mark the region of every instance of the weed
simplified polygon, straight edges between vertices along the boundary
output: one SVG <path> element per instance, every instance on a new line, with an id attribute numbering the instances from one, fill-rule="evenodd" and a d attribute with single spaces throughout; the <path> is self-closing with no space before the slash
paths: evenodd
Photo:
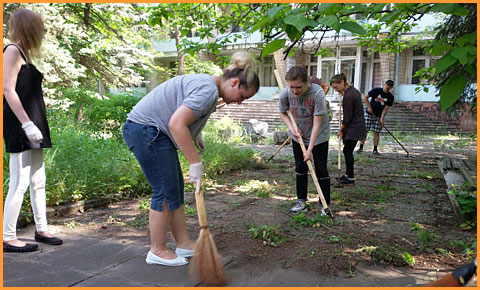
<path id="1" fill-rule="evenodd" d="M 196 209 L 191 207 L 187 204 L 185 204 L 184 207 L 185 215 L 191 217 L 197 216 L 197 211 Z"/>
<path id="2" fill-rule="evenodd" d="M 348 266 L 347 273 L 346 277 L 349 278 L 355 277 L 356 276 L 356 272 L 354 266 L 350 263 Z"/>
<path id="3" fill-rule="evenodd" d="M 147 228 L 149 224 L 149 213 L 151 202 L 151 200 L 141 200 L 140 203 L 139 208 L 140 214 L 136 216 L 132 222 L 130 222 L 130 226 L 133 227 L 143 228 Z"/>
<path id="4" fill-rule="evenodd" d="M 271 185 L 270 185 L 268 181 L 250 180 L 247 183 L 236 187 L 234 190 L 237 191 L 241 192 L 244 194 L 254 194 L 259 197 L 271 197 L 275 191 L 275 188 Z"/>
<path id="5" fill-rule="evenodd" d="M 411 256 L 408 252 L 404 252 L 403 254 L 403 258 L 405 262 L 411 266 L 413 266 L 415 264 L 415 260 L 414 257 Z"/>
<path id="6" fill-rule="evenodd" d="M 332 235 L 328 237 L 328 241 L 331 243 L 338 243 L 340 242 L 340 238 L 334 235 Z"/>
<path id="7" fill-rule="evenodd" d="M 458 240 L 450 241 L 449 242 L 450 246 L 455 247 L 462 249 L 462 251 L 470 257 L 475 257 L 476 255 L 475 251 L 476 253 L 477 240 L 478 239 L 474 238 L 469 241 Z"/>
<path id="8" fill-rule="evenodd" d="M 80 223 L 79 223 L 74 220 L 68 220 L 70 221 L 65 221 L 64 223 L 64 227 L 71 229 L 73 229 L 78 225 L 80 225 Z"/>
<path id="9" fill-rule="evenodd" d="M 438 178 L 438 174 L 435 172 L 427 172 L 414 170 L 409 172 L 409 176 L 410 178 L 423 179 L 431 180 L 432 179 Z"/>
<path id="10" fill-rule="evenodd" d="M 116 215 L 110 215 L 107 219 L 106 224 L 113 225 L 125 225 L 124 221 L 123 223 L 121 219 L 122 218 L 120 218 Z"/>
<path id="11" fill-rule="evenodd" d="M 314 258 L 315 253 L 318 251 L 318 247 L 315 247 L 310 253 L 309 258 Z"/>
<path id="12" fill-rule="evenodd" d="M 248 232 L 251 237 L 255 239 L 260 239 L 263 241 L 264 245 L 277 246 L 286 242 L 287 239 L 283 233 L 281 229 L 280 225 L 264 225 L 258 226 L 254 224 L 249 226 L 248 227 Z"/>
<path id="13" fill-rule="evenodd" d="M 290 223 L 291 226 L 296 227 L 294 226 L 309 227 L 320 227 L 320 223 L 325 223 L 329 221 L 329 219 L 327 216 L 323 216 L 320 214 L 316 214 L 313 218 L 309 218 L 302 212 L 292 217 L 292 219 Z"/>
<path id="14" fill-rule="evenodd" d="M 436 240 L 438 236 L 436 232 L 432 229 L 431 230 L 427 229 L 424 228 L 424 227 L 417 223 L 412 223 L 412 226 L 411 231 L 417 232 L 417 235 L 418 245 L 421 252 L 430 252 L 435 244 Z"/>
<path id="15" fill-rule="evenodd" d="M 369 254 L 374 262 L 378 262 L 386 264 L 399 265 L 397 266 L 404 265 L 405 262 L 403 256 L 399 254 L 395 248 L 389 246 L 385 246 L 381 245 L 382 246 L 366 246 L 356 250 L 356 252 Z"/>

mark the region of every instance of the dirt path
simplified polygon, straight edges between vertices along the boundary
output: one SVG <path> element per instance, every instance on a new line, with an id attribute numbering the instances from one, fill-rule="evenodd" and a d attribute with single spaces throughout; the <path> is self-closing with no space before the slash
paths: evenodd
<path id="1" fill-rule="evenodd" d="M 409 158 L 397 144 L 386 141 L 381 143 L 381 156 L 372 155 L 367 143 L 365 153 L 355 155 L 356 185 L 339 188 L 332 187 L 332 210 L 337 217 L 333 220 L 321 217 L 316 212 L 318 200 L 313 183 L 309 184 L 309 203 L 311 210 L 304 214 L 295 216 L 288 211 L 296 197 L 295 192 L 294 165 L 291 147 L 286 147 L 268 164 L 261 163 L 255 168 L 230 173 L 220 177 L 205 190 L 205 198 L 209 221 L 219 251 L 224 255 L 235 257 L 229 267 L 240 268 L 248 265 L 253 272 L 264 273 L 270 268 L 281 267 L 349 277 L 355 277 L 357 263 L 373 263 L 399 267 L 446 270 L 455 268 L 476 257 L 476 253 L 467 253 L 468 249 L 476 240 L 476 231 L 462 231 L 457 225 L 446 194 L 446 185 L 439 173 L 437 162 L 444 156 L 468 159 L 472 164 L 476 164 L 476 150 L 475 143 L 464 144 L 460 147 L 432 142 L 408 143 Z M 56 219 L 54 223 L 65 231 L 93 235 L 124 242 L 149 243 L 148 224 L 144 209 L 149 208 L 145 200 L 132 200 L 119 202 L 102 209 L 92 209 L 85 212 Z M 337 157 L 336 144 L 332 143 L 329 152 L 329 168 L 333 186 L 337 173 Z M 194 239 L 199 231 L 195 212 L 187 209 L 187 224 Z M 277 146 L 250 146 L 265 160 L 276 150 Z M 186 193 L 187 208 L 194 208 L 194 195 Z M 255 232 L 264 239 L 251 237 Z M 422 228 L 415 231 L 411 229 L 416 225 Z M 274 246 L 268 245 L 278 240 Z"/>

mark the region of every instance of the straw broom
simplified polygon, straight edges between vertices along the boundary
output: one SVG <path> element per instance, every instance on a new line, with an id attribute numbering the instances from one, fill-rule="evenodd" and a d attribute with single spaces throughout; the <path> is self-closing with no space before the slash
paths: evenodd
<path id="1" fill-rule="evenodd" d="M 203 191 L 202 189 L 195 186 L 195 197 L 198 216 L 200 228 L 200 232 L 194 248 L 194 254 L 191 260 L 189 269 L 190 271 L 190 275 L 200 280 L 200 283 L 210 286 L 222 286 L 227 284 L 228 280 L 225 274 L 222 263 L 221 263 L 217 249 L 211 233 L 208 227 L 207 215 L 204 202 Z"/>

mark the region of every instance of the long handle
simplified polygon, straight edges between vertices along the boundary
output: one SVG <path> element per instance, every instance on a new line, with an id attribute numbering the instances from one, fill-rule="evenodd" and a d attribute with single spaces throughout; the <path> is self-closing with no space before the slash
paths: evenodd
<path id="1" fill-rule="evenodd" d="M 341 169 L 341 146 L 342 140 L 339 136 L 338 141 L 338 156 L 337 167 L 338 179 L 340 179 Z M 343 96 L 339 95 L 339 131 L 342 125 L 342 97 Z"/>
<path id="2" fill-rule="evenodd" d="M 313 179 L 316 188 L 320 198 L 322 205 L 323 209 L 326 210 L 328 209 L 328 206 L 323 195 L 323 193 L 318 182 L 315 171 L 312 165 L 311 160 L 307 160 L 307 164 Z M 298 133 L 298 128 L 294 118 L 291 112 L 288 109 L 287 113 L 296 132 L 297 131 Z M 300 136 L 298 139 L 304 155 L 306 155 L 306 149 L 302 138 Z"/>
<path id="3" fill-rule="evenodd" d="M 199 224 L 200 228 L 207 228 L 208 226 L 207 215 L 204 201 L 203 190 L 200 185 L 200 189 L 198 193 L 194 193 L 196 202 L 197 213 L 199 221 Z M 195 182 L 194 186 L 195 188 L 195 192 L 197 191 L 197 186 Z"/>
<path id="4" fill-rule="evenodd" d="M 409 156 L 409 152 L 406 149 L 395 136 L 391 133 L 389 129 L 383 125 L 383 128 L 387 129 L 386 130 L 396 141 L 404 150 L 407 154 L 407 158 Z M 378 116 L 371 114 L 378 120 L 376 121 L 380 122 L 380 118 L 379 120 Z"/>
<path id="5" fill-rule="evenodd" d="M 290 141 L 291 137 L 289 136 L 281 145 L 272 155 L 272 156 L 267 159 L 266 162 L 269 162 L 272 158 L 273 160 L 274 155 L 275 157 L 277 153 Z"/>

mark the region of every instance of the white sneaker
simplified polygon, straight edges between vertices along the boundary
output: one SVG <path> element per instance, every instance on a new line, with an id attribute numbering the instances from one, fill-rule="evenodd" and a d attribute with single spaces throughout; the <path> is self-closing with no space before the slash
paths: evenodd
<path id="1" fill-rule="evenodd" d="M 291 212 L 296 213 L 302 212 L 306 212 L 307 210 L 305 202 L 304 202 L 297 200 L 297 202 L 290 210 Z"/>
<path id="2" fill-rule="evenodd" d="M 150 251 L 149 251 L 146 258 L 146 263 L 149 264 L 158 264 L 168 266 L 180 266 L 188 264 L 188 259 L 184 258 L 186 257 L 177 256 L 176 259 L 170 260 L 164 259 L 157 256 Z"/>
<path id="3" fill-rule="evenodd" d="M 186 258 L 189 258 L 193 256 L 194 255 L 194 251 L 192 248 L 192 250 L 180 248 L 177 247 L 175 251 L 175 253 L 178 257 L 179 256 Z"/>
<path id="4" fill-rule="evenodd" d="M 321 216 L 326 216 L 327 215 L 324 209 L 322 208 L 321 212 Z"/>

